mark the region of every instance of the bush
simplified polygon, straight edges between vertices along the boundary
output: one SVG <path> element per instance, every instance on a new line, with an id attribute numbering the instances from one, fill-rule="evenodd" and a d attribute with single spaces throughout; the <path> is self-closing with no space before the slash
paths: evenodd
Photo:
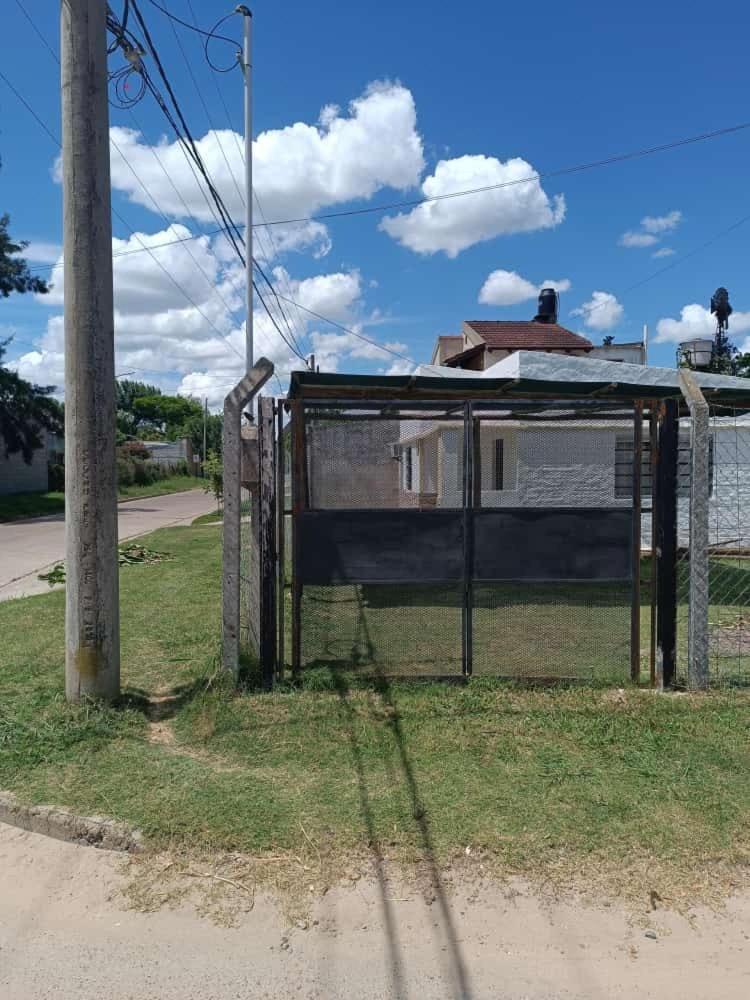
<path id="1" fill-rule="evenodd" d="M 63 492 L 65 487 L 65 470 L 63 464 L 50 463 L 48 466 L 48 491 Z"/>
<path id="2" fill-rule="evenodd" d="M 134 464 L 121 456 L 117 456 L 117 483 L 119 487 L 131 486 L 134 482 Z"/>
<path id="3" fill-rule="evenodd" d="M 186 459 L 181 459 L 173 466 L 173 474 L 179 476 L 189 476 L 193 474 Z"/>
<path id="4" fill-rule="evenodd" d="M 120 451 L 125 458 L 144 462 L 150 457 L 150 453 L 142 441 L 132 440 L 126 442 L 120 446 Z"/>

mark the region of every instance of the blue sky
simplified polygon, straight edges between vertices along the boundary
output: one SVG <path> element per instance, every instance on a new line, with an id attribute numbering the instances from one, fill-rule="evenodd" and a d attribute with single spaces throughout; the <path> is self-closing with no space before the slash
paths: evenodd
<path id="1" fill-rule="evenodd" d="M 455 8 L 424 3 L 321 3 L 259 3 L 254 8 L 255 131 L 259 139 L 258 191 L 266 218 L 308 215 L 491 183 L 513 176 L 513 159 L 525 161 L 515 172 L 549 171 L 729 126 L 749 120 L 746 45 L 750 16 L 745 4 L 631 3 L 620 12 L 592 2 L 511 6 L 472 0 Z M 705 306 L 717 284 L 728 286 L 736 312 L 730 332 L 739 345 L 750 336 L 750 289 L 746 278 L 750 221 L 696 254 L 700 246 L 750 213 L 746 193 L 750 130 L 591 171 L 441 203 L 436 218 L 418 215 L 389 224 L 376 214 L 329 220 L 322 228 L 277 230 L 277 254 L 264 236 L 255 249 L 280 292 L 412 359 L 428 361 L 435 335 L 459 331 L 463 318 L 532 318 L 534 286 L 549 278 L 563 282 L 561 322 L 593 338 L 637 339 L 645 322 L 652 332 L 651 362 L 673 364 L 676 340 L 711 329 Z M 222 245 L 207 238 L 195 242 L 193 258 L 174 246 L 157 253 L 212 323 L 208 327 L 144 252 L 128 256 L 128 273 L 116 271 L 118 363 L 163 386 L 219 398 L 241 366 L 235 351 L 242 346 L 240 277 Z M 0 80 L 0 210 L 11 212 L 13 235 L 30 240 L 37 265 L 54 262 L 61 239 L 61 191 L 53 177 L 54 145 Z M 113 204 L 143 240 L 164 241 L 169 222 L 193 232 L 216 227 L 201 215 L 201 203 L 175 147 L 156 149 L 192 212 L 188 218 L 151 149 L 169 129 L 149 97 L 130 112 L 111 109 L 111 125 L 143 132 L 114 133 L 124 153 L 168 218 L 158 216 L 120 157 L 113 161 Z M 10 352 L 27 378 L 60 381 L 62 297 L 59 290 L 44 303 L 16 296 L 0 305 L 0 330 L 16 334 Z M 60 132 L 58 68 L 12 0 L 5 5 L 4 73 L 56 135 Z M 300 347 L 340 370 L 385 371 L 402 362 L 288 307 Z M 204 138 L 211 127 L 169 23 L 147 0 L 139 1 L 195 137 Z M 197 35 L 176 26 L 215 127 L 229 128 L 215 85 L 219 85 L 237 131 L 242 128 L 240 73 L 211 76 Z M 23 0 L 40 30 L 57 51 L 59 2 Z M 258 341 L 284 371 L 292 363 L 288 349 L 259 314 Z M 239 174 L 237 142 L 225 131 L 218 146 L 209 135 L 204 150 L 221 175 L 224 154 Z M 200 25 L 210 25 L 231 6 L 211 0 L 191 0 Z M 164 0 L 172 12 L 191 21 L 188 0 Z M 242 209 L 227 178 L 222 192 L 239 220 Z M 212 58 L 225 62 L 232 50 L 213 44 Z M 592 313 L 570 314 L 602 292 Z M 627 290 L 667 265 L 675 266 L 636 289 Z M 114 236 L 127 241 L 131 233 L 115 220 Z M 239 17 L 225 28 L 239 38 Z M 478 298 L 490 274 L 501 273 Z"/>

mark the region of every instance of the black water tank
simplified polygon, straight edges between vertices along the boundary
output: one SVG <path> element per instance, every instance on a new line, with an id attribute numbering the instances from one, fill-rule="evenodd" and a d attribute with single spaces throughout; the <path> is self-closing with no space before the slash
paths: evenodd
<path id="1" fill-rule="evenodd" d="M 558 294 L 554 288 L 543 288 L 539 294 L 538 303 L 538 313 L 534 319 L 536 322 L 549 323 L 556 323 L 558 316 Z"/>

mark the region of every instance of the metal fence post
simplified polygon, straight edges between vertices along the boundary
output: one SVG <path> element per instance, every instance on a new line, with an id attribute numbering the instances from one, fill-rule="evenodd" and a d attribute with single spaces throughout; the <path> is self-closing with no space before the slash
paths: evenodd
<path id="1" fill-rule="evenodd" d="M 271 397 L 264 397 L 259 400 L 258 414 L 259 478 L 259 502 L 260 518 L 259 522 L 260 562 L 258 578 L 251 580 L 251 586 L 258 585 L 260 593 L 260 616 L 259 657 L 263 682 L 266 687 L 272 688 L 276 666 L 277 640 L 277 607 L 276 603 L 277 561 L 276 536 L 276 470 L 274 464 L 274 442 L 275 434 L 274 401 Z"/>
<path id="2" fill-rule="evenodd" d="M 468 401 L 464 405 L 463 466 L 463 536 L 464 558 L 462 615 L 462 667 L 465 676 L 471 676 L 473 668 L 473 560 L 474 528 L 473 506 L 475 498 L 474 491 L 474 483 L 475 433 L 472 402 Z"/>
<path id="3" fill-rule="evenodd" d="M 709 682 L 708 647 L 709 575 L 709 512 L 710 478 L 709 465 L 709 407 L 691 371 L 681 369 L 679 373 L 680 386 L 691 415 L 690 518 L 689 525 L 690 563 L 688 638 L 688 687 L 692 689 L 706 689 Z"/>
<path id="4" fill-rule="evenodd" d="M 273 363 L 262 357 L 251 370 L 225 398 L 223 434 L 223 486 L 224 494 L 222 612 L 222 666 L 236 675 L 239 668 L 241 510 L 241 475 L 242 471 L 241 420 L 243 410 L 274 372 Z"/>
<path id="5" fill-rule="evenodd" d="M 633 481 L 632 504 L 632 570 L 631 637 L 631 680 L 637 684 L 640 679 L 641 653 L 641 580 L 640 576 L 641 566 L 642 466 L 643 436 L 643 401 L 636 401 L 634 408 L 633 443 Z"/>

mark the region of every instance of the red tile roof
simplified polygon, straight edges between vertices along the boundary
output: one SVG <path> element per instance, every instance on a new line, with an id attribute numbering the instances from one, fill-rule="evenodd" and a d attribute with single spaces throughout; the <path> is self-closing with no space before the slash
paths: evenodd
<path id="1" fill-rule="evenodd" d="M 481 321 L 466 321 L 466 325 L 481 337 L 490 350 L 591 350 L 594 346 L 588 339 L 572 332 L 557 324 L 541 323 L 533 321 Z"/>

